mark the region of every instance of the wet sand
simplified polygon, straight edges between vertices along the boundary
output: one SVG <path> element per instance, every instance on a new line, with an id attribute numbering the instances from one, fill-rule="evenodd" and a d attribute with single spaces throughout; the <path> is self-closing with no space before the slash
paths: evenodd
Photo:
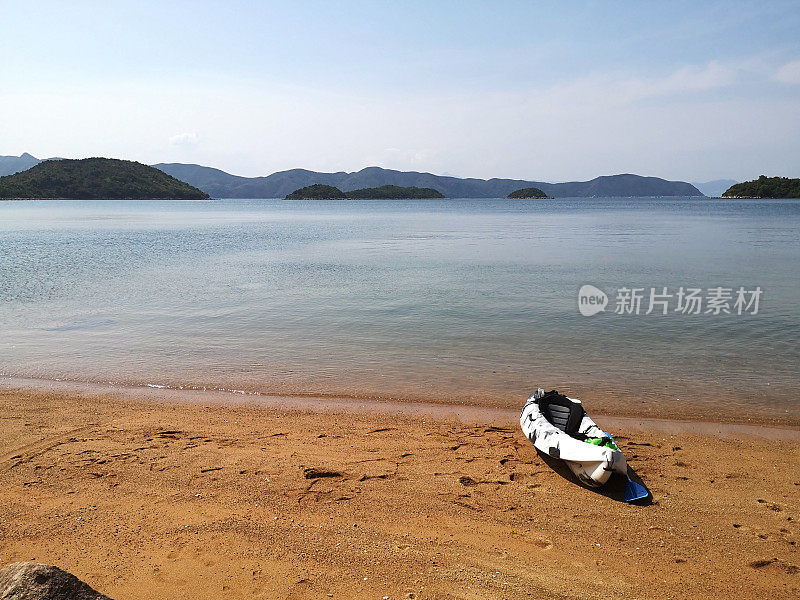
<path id="1" fill-rule="evenodd" d="M 502 421 L 516 424 L 525 396 L 507 394 L 501 397 L 477 398 L 469 396 L 457 398 L 436 395 L 420 396 L 397 396 L 345 395 L 331 392 L 289 393 L 262 392 L 241 389 L 188 386 L 140 385 L 0 376 L 0 388 L 112 397 L 185 403 L 214 403 L 232 406 L 244 404 L 272 408 L 329 412 L 363 412 L 454 419 L 473 422 Z M 613 395 L 603 391 L 560 388 L 568 396 L 581 398 L 594 417 L 604 417 L 607 426 L 639 427 L 647 423 L 648 428 L 725 434 L 750 433 L 771 437 L 800 436 L 800 418 L 793 406 L 776 406 L 767 410 L 746 396 L 710 399 L 690 397 L 681 401 L 667 402 L 651 394 L 617 392 Z"/>
<path id="2" fill-rule="evenodd" d="M 77 390 L 32 391 L 0 389 L 0 565 L 21 559 L 60 565 L 117 600 L 147 598 L 721 598 L 792 598 L 800 593 L 798 542 L 800 531 L 800 436 L 796 429 L 599 417 L 655 496 L 650 506 L 631 506 L 619 501 L 619 486 L 601 494 L 584 488 L 546 464 L 520 432 L 515 411 L 461 408 L 363 409 L 357 401 L 317 399 L 289 406 L 253 405 L 251 398 L 221 404 L 209 395 L 193 400 L 119 392 L 81 396 Z"/>

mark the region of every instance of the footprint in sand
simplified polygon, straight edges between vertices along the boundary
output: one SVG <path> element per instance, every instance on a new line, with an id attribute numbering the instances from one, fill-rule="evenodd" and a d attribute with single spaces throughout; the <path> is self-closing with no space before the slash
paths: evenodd
<path id="1" fill-rule="evenodd" d="M 790 575 L 796 575 L 800 570 L 797 566 L 775 558 L 772 559 L 758 560 L 748 563 L 748 566 L 755 569 L 766 569 L 782 571 Z"/>
<path id="2" fill-rule="evenodd" d="M 552 549 L 554 545 L 552 541 L 546 538 L 540 537 L 536 537 L 531 540 L 534 545 L 538 547 L 543 549 L 548 550 Z"/>
<path id="3" fill-rule="evenodd" d="M 304 469 L 304 478 L 309 480 L 314 479 L 324 478 L 343 477 L 343 474 L 337 471 L 321 468 L 310 467 Z"/>

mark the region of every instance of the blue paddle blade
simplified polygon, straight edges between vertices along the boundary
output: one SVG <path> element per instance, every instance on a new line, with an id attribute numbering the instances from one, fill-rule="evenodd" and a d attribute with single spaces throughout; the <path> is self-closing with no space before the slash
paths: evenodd
<path id="1" fill-rule="evenodd" d="M 627 502 L 631 502 L 647 498 L 649 495 L 649 491 L 642 485 L 627 477 L 624 493 L 624 500 Z"/>

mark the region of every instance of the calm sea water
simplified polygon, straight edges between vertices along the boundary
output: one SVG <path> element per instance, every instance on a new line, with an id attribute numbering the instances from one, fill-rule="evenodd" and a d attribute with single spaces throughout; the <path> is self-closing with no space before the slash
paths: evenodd
<path id="1" fill-rule="evenodd" d="M 177 386 L 207 386 L 266 392 L 339 393 L 460 400 L 495 399 L 515 403 L 539 385 L 573 391 L 606 390 L 628 397 L 701 402 L 722 394 L 753 406 L 772 407 L 797 415 L 800 386 L 800 201 L 729 201 L 705 199 L 569 199 L 526 201 L 467 200 L 291 202 L 276 200 L 228 200 L 208 202 L 0 202 L 0 373 L 11 376 Z M 666 316 L 659 310 L 645 316 L 651 287 L 674 293 L 681 287 L 762 289 L 758 314 L 716 314 L 682 315 L 673 296 Z M 578 288 L 589 282 L 610 295 L 607 310 L 589 318 L 578 313 Z M 641 314 L 614 314 L 618 288 L 644 288 Z"/>

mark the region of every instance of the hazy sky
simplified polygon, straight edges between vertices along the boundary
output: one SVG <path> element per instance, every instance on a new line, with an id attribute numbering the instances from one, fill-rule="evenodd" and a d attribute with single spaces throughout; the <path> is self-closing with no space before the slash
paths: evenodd
<path id="1" fill-rule="evenodd" d="M 73 157 L 106 156 L 154 162 L 195 162 L 250 176 L 296 167 L 327 171 L 356 170 L 369 165 L 480 177 L 512 177 L 551 181 L 580 180 L 623 171 L 694 182 L 720 178 L 748 179 L 763 173 L 800 177 L 800 2 L 464 2 L 379 2 L 163 2 L 0 0 L 0 154 Z"/>

